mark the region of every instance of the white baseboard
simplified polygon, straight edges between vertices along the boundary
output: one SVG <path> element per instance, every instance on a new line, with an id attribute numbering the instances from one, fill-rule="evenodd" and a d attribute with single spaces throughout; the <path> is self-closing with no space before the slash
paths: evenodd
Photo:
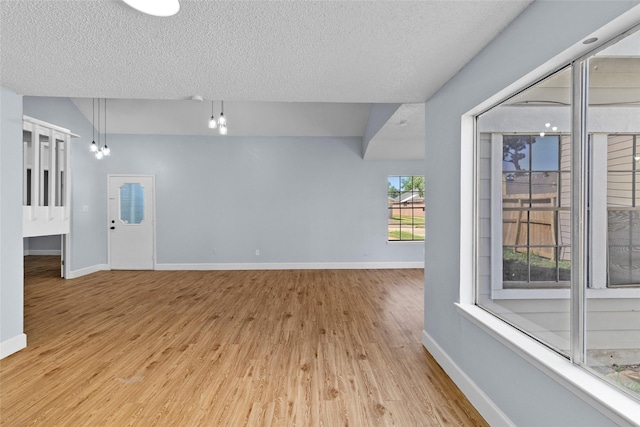
<path id="1" fill-rule="evenodd" d="M 109 266 L 106 264 L 98 264 L 95 265 L 76 270 L 71 270 L 66 278 L 68 279 L 72 279 L 80 277 L 100 271 L 109 270 Z"/>
<path id="2" fill-rule="evenodd" d="M 450 357 L 427 332 L 423 330 L 422 338 L 422 342 L 424 346 L 431 354 L 471 403 L 491 426 L 505 426 L 514 427 L 515 425 L 500 409 L 466 374 Z"/>
<path id="3" fill-rule="evenodd" d="M 27 344 L 27 335 L 23 333 L 4 341 L 0 342 L 0 360 L 24 348 L 26 348 Z"/>
<path id="4" fill-rule="evenodd" d="M 61 254 L 61 250 L 57 249 L 51 250 L 43 250 L 29 249 L 25 249 L 24 251 L 24 255 L 27 256 L 31 255 L 38 256 L 60 256 Z"/>
<path id="5" fill-rule="evenodd" d="M 327 262 L 305 263 L 185 263 L 181 264 L 175 263 L 159 263 L 155 265 L 155 270 L 287 270 L 308 269 L 312 270 L 317 269 L 412 269 L 424 268 L 424 262 L 421 261 L 417 262 Z"/>

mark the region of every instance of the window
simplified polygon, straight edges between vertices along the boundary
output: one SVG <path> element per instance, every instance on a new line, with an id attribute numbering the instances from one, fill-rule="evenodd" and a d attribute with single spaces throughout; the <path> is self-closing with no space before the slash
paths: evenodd
<path id="1" fill-rule="evenodd" d="M 549 135 L 542 132 L 536 135 L 502 135 L 502 204 L 503 244 L 502 248 L 503 268 L 503 282 L 505 286 L 526 285 L 534 282 L 552 285 L 570 283 L 570 249 L 567 236 L 569 232 L 569 170 L 568 139 L 559 135 Z"/>
<path id="2" fill-rule="evenodd" d="M 608 286 L 637 286 L 640 282 L 640 216 L 640 191 L 638 171 L 638 165 L 640 158 L 639 135 L 620 134 L 607 136 L 607 221 L 608 233 L 607 237 L 608 249 Z"/>
<path id="3" fill-rule="evenodd" d="M 388 176 L 388 241 L 423 241 L 425 237 L 424 228 L 425 222 L 424 177 L 425 176 Z"/>
<path id="4" fill-rule="evenodd" d="M 640 400 L 640 172 L 640 48 L 640 31 L 590 56 L 578 60 L 476 117 L 475 176 L 476 304 L 576 363 Z"/>

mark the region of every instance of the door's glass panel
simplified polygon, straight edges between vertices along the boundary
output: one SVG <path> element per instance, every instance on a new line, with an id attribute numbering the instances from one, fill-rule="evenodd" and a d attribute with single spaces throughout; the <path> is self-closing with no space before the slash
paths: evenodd
<path id="1" fill-rule="evenodd" d="M 120 220 L 125 224 L 140 224 L 144 219 L 145 214 L 144 195 L 144 187 L 137 183 L 125 183 L 119 188 L 120 210 Z"/>

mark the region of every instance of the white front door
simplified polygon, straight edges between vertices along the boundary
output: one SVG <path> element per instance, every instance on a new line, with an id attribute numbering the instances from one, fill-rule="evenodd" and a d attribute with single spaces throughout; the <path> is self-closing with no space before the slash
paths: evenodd
<path id="1" fill-rule="evenodd" d="M 154 270 L 154 178 L 150 176 L 109 176 L 108 196 L 109 200 L 109 260 L 111 269 L 142 270 Z"/>

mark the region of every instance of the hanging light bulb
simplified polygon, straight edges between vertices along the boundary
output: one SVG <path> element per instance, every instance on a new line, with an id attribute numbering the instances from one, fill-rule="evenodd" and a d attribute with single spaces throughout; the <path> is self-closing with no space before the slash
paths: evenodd
<path id="1" fill-rule="evenodd" d="M 104 155 L 102 150 L 98 150 L 100 151 L 95 152 L 95 156 L 98 160 L 102 159 Z"/>
<path id="2" fill-rule="evenodd" d="M 219 128 L 219 133 L 222 135 L 226 135 L 227 133 L 227 129 L 226 125 L 221 125 Z"/>
<path id="3" fill-rule="evenodd" d="M 104 156 L 110 156 L 110 149 L 105 142 L 104 148 L 103 146 L 102 150 L 101 150 Z"/>
<path id="4" fill-rule="evenodd" d="M 221 101 L 221 111 L 220 116 L 218 120 L 218 125 L 222 127 L 222 126 L 226 127 L 226 119 L 224 116 L 224 101 Z M 219 133 L 223 134 L 222 132 Z M 226 135 L 226 130 L 225 133 Z"/>
<path id="5" fill-rule="evenodd" d="M 95 153 L 96 152 L 98 151 L 98 147 L 94 139 L 90 146 L 90 151 Z"/>
<path id="6" fill-rule="evenodd" d="M 211 108 L 212 112 L 211 117 L 208 123 L 208 127 L 212 129 L 215 129 L 217 125 L 216 120 L 213 113 L 213 107 L 214 109 L 213 103 L 213 99 L 211 103 Z"/>

